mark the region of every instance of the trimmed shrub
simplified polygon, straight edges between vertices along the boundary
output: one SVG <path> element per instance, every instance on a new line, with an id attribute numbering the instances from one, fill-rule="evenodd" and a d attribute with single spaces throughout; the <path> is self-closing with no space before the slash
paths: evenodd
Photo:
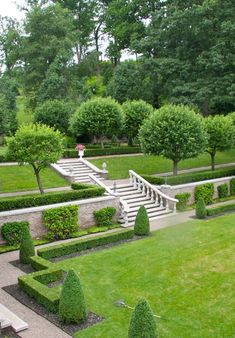
<path id="1" fill-rule="evenodd" d="M 150 231 L 150 227 L 148 215 L 145 207 L 143 206 L 141 206 L 138 211 L 135 221 L 134 227 L 134 231 L 135 235 L 140 236 L 148 235 Z"/>
<path id="2" fill-rule="evenodd" d="M 72 189 L 75 190 L 82 190 L 91 188 L 95 188 L 96 187 L 95 185 L 91 185 L 86 183 L 72 183 L 71 186 Z"/>
<path id="3" fill-rule="evenodd" d="M 156 176 L 146 175 L 142 175 L 143 178 L 150 183 L 156 185 L 163 185 L 165 183 L 165 179 L 162 177 Z"/>
<path id="4" fill-rule="evenodd" d="M 19 257 L 21 263 L 25 264 L 29 264 L 30 262 L 30 257 L 34 256 L 35 255 L 35 251 L 33 241 L 29 230 L 27 231 L 25 231 L 24 235 L 22 238 L 20 246 Z"/>
<path id="5" fill-rule="evenodd" d="M 78 229 L 78 206 L 64 206 L 66 207 L 55 208 L 43 211 L 43 218 L 45 227 L 49 230 L 47 234 L 48 239 L 56 240 L 70 238 Z"/>
<path id="6" fill-rule="evenodd" d="M 224 183 L 226 184 L 219 185 L 217 188 L 218 194 L 218 196 L 221 200 L 221 198 L 225 198 L 228 197 L 228 192 L 229 194 L 228 189 L 228 184 Z"/>
<path id="7" fill-rule="evenodd" d="M 113 233 L 109 234 L 80 240 L 47 247 L 37 250 L 38 255 L 45 259 L 49 259 L 63 256 L 68 255 L 72 253 L 78 252 L 90 249 L 104 245 L 117 242 L 124 240 L 132 239 L 134 235 L 134 230 L 123 230 Z"/>
<path id="8" fill-rule="evenodd" d="M 84 153 L 84 157 L 100 156 L 113 155 L 121 154 L 125 154 L 142 153 L 141 148 L 139 147 L 121 146 L 119 147 L 97 148 L 98 149 L 86 149 Z M 66 158 L 77 158 L 78 156 L 78 154 L 76 150 L 72 149 L 67 149 L 66 151 L 65 149 L 63 156 Z"/>
<path id="9" fill-rule="evenodd" d="M 68 274 L 62 288 L 59 304 L 59 317 L 61 321 L 67 324 L 74 323 L 79 323 L 85 321 L 87 317 L 86 304 L 85 299 L 80 281 L 78 276 L 74 270 L 69 270 Z"/>
<path id="10" fill-rule="evenodd" d="M 207 183 L 196 187 L 195 190 L 195 202 L 197 202 L 198 201 L 200 197 L 202 197 L 206 205 L 214 203 L 213 202 L 214 187 L 213 183 Z"/>
<path id="11" fill-rule="evenodd" d="M 130 338 L 157 338 L 157 330 L 155 318 L 151 308 L 148 303 L 145 299 L 141 299 L 137 304 L 132 314 L 129 327 L 128 336 Z"/>
<path id="12" fill-rule="evenodd" d="M 207 213 L 207 212 L 206 208 L 205 203 L 202 197 L 199 197 L 199 198 L 196 204 L 196 217 L 200 219 L 204 219 L 206 217 Z"/>
<path id="13" fill-rule="evenodd" d="M 179 201 L 176 206 L 177 208 L 177 210 L 182 211 L 186 209 L 187 208 L 187 204 L 189 200 L 189 199 L 191 196 L 191 194 L 186 192 L 187 193 L 183 193 L 175 195 L 175 198 L 179 200 Z"/>
<path id="14" fill-rule="evenodd" d="M 29 228 L 29 223 L 25 221 L 26 222 L 22 221 L 23 222 L 9 222 L 4 224 L 1 229 L 1 233 L 4 240 L 6 241 L 7 245 L 9 245 L 11 246 L 20 244 L 23 236 L 24 236 L 25 232 L 27 232 Z"/>
<path id="15" fill-rule="evenodd" d="M 235 178 L 234 178 L 230 180 L 230 195 L 234 196 L 235 194 Z"/>
<path id="16" fill-rule="evenodd" d="M 105 207 L 107 208 L 103 208 L 97 211 L 95 211 L 93 212 L 96 222 L 97 225 L 100 226 L 110 226 L 113 224 L 112 220 L 114 216 L 116 213 L 116 209 L 112 207 Z"/>
<path id="17" fill-rule="evenodd" d="M 82 199 L 92 197 L 102 196 L 106 189 L 99 187 L 90 187 L 92 188 L 81 189 L 83 190 L 54 193 L 40 195 L 22 196 L 14 198 L 7 198 L 5 199 L 1 198 L 0 211 L 25 208 L 59 203 Z"/>
<path id="18" fill-rule="evenodd" d="M 235 211 L 235 204 L 226 204 L 224 205 L 223 205 L 212 208 L 207 209 L 207 214 L 208 216 L 212 216 L 226 212 L 233 211 Z"/>

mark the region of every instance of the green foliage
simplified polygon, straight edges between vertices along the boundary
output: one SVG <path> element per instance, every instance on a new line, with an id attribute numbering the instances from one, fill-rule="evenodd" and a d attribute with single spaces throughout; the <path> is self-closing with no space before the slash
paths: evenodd
<path id="1" fill-rule="evenodd" d="M 43 193 L 42 183 L 40 177 L 40 171 L 45 168 L 51 163 L 56 163 L 62 155 L 63 151 L 63 139 L 61 134 L 59 131 L 55 131 L 54 129 L 42 124 L 28 124 L 20 126 L 15 135 L 7 138 L 7 144 L 8 148 L 7 152 L 7 156 L 18 162 L 22 164 L 26 162 L 32 166 L 37 179 L 38 186 L 41 193 Z"/>
<path id="2" fill-rule="evenodd" d="M 8 135 L 15 132 L 17 129 L 16 111 L 14 110 L 10 110 L 7 106 L 7 98 L 5 98 L 0 92 L 0 135 Z"/>
<path id="3" fill-rule="evenodd" d="M 108 148 L 104 147 L 102 150 L 102 148 L 94 149 L 86 149 L 84 153 L 84 157 L 100 156 L 115 155 L 120 154 L 124 154 L 141 153 L 141 148 L 139 147 L 119 146 L 121 147 L 116 147 Z M 72 149 L 67 149 L 66 151 L 65 149 L 63 156 L 66 158 L 77 158 L 78 154 L 76 150 Z"/>
<path id="4" fill-rule="evenodd" d="M 112 243 L 118 242 L 123 240 L 132 239 L 134 234 L 134 230 L 122 230 L 122 231 L 95 237 L 84 239 L 79 240 L 53 246 L 54 247 L 46 247 L 38 250 L 38 255 L 43 258 L 48 259 L 64 256 L 69 254 L 86 250 Z"/>
<path id="5" fill-rule="evenodd" d="M 207 215 L 209 216 L 213 216 L 227 212 L 234 212 L 235 210 L 235 204 L 223 204 L 223 205 L 211 208 L 208 208 L 207 211 Z"/>
<path id="6" fill-rule="evenodd" d="M 30 263 L 34 270 L 37 271 L 44 270 L 52 267 L 53 263 L 38 256 L 32 256 L 30 259 Z"/>
<path id="7" fill-rule="evenodd" d="M 218 195 L 219 198 L 224 198 L 228 197 L 229 192 L 228 189 L 228 184 L 225 183 L 225 184 L 220 185 L 217 187 Z"/>
<path id="8" fill-rule="evenodd" d="M 93 212 L 96 222 L 97 225 L 100 226 L 111 226 L 113 223 L 112 219 L 116 213 L 116 209 L 112 207 L 107 207 Z"/>
<path id="9" fill-rule="evenodd" d="M 157 185 L 162 185 L 166 182 L 165 181 L 164 177 L 155 176 L 149 175 L 141 175 L 145 180 L 152 184 Z M 168 181 L 168 178 L 167 179 Z"/>
<path id="10" fill-rule="evenodd" d="M 211 116 L 207 117 L 204 121 L 205 126 L 208 137 L 208 142 L 207 151 L 211 157 L 211 162 L 212 170 L 216 169 L 215 168 L 215 156 L 217 151 L 222 151 L 231 148 L 234 142 L 235 132 L 234 126 L 233 126 L 231 117 L 225 116 L 215 115 L 217 116 Z"/>
<path id="11" fill-rule="evenodd" d="M 203 197 L 199 197 L 196 202 L 196 217 L 200 219 L 204 219 L 205 218 L 207 214 L 206 205 L 204 200 Z"/>
<path id="12" fill-rule="evenodd" d="M 151 308 L 148 303 L 145 299 L 140 299 L 142 300 L 139 300 L 132 314 L 132 315 L 128 332 L 128 337 L 131 338 L 157 338 L 157 330 L 155 318 Z"/>
<path id="13" fill-rule="evenodd" d="M 57 100 L 48 100 L 43 103 L 38 105 L 35 111 L 34 116 L 34 121 L 36 122 L 40 122 L 54 128 L 59 130 L 64 133 L 68 132 L 69 123 L 69 119 L 73 111 L 73 107 L 70 104 L 63 101 Z"/>
<path id="14" fill-rule="evenodd" d="M 78 276 L 74 270 L 69 270 L 66 278 L 63 285 L 60 298 L 59 305 L 59 317 L 61 321 L 67 324 L 74 323 L 79 323 L 85 321 L 87 317 L 86 303 L 82 287 Z"/>
<path id="15" fill-rule="evenodd" d="M 113 133 L 117 133 L 121 130 L 123 122 L 122 112 L 121 108 L 117 102 L 110 98 L 94 98 L 82 104 L 77 111 L 72 117 L 70 122 L 71 126 L 71 130 L 73 134 L 77 136 L 85 134 L 92 138 L 96 137 L 101 140 L 101 144 L 103 147 L 103 137 L 112 137 Z"/>
<path id="16" fill-rule="evenodd" d="M 234 178 L 230 180 L 230 195 L 234 196 L 235 194 L 235 178 Z"/>
<path id="17" fill-rule="evenodd" d="M 190 197 L 191 197 L 191 194 L 186 192 L 187 193 L 183 193 L 175 195 L 175 198 L 179 200 L 179 201 L 176 206 L 178 211 L 184 211 L 187 207 L 188 202 Z"/>
<path id="18" fill-rule="evenodd" d="M 146 208 L 143 206 L 141 206 L 138 211 L 135 221 L 134 227 L 134 231 L 135 235 L 140 236 L 142 236 L 149 235 L 150 229 L 149 219 Z"/>
<path id="19" fill-rule="evenodd" d="M 34 256 L 35 255 L 35 251 L 33 241 L 30 232 L 30 231 L 27 227 L 27 230 L 25 230 L 23 235 L 21 239 L 19 255 L 19 259 L 21 263 L 25 264 L 29 264 L 30 262 L 30 257 Z"/>
<path id="20" fill-rule="evenodd" d="M 12 198 L 4 198 L 6 199 L 1 198 L 0 211 L 4 211 L 9 210 L 26 208 L 44 205 L 54 204 L 59 203 L 88 198 L 93 197 L 102 196 L 105 190 L 100 187 L 94 187 L 75 191 L 61 192 L 39 195 L 23 196 Z"/>
<path id="21" fill-rule="evenodd" d="M 134 138 L 138 135 L 140 127 L 143 123 L 144 119 L 148 117 L 154 111 L 152 106 L 144 101 L 142 100 L 138 100 L 140 101 L 129 101 L 125 102 L 122 106 L 124 114 L 125 133 L 128 137 L 130 145 L 131 144 L 132 144 Z"/>
<path id="22" fill-rule="evenodd" d="M 50 209 L 43 211 L 43 219 L 45 227 L 48 229 L 47 237 L 50 239 L 55 240 L 70 238 L 78 229 L 78 206 L 67 206 L 63 207 Z"/>
<path id="23" fill-rule="evenodd" d="M 20 244 L 22 239 L 24 236 L 25 232 L 27 232 L 29 228 L 29 223 L 27 222 L 22 222 L 9 222 L 4 224 L 1 229 L 1 234 L 4 240 L 6 241 L 7 245 L 15 245 Z"/>
<path id="24" fill-rule="evenodd" d="M 98 186 L 91 185 L 86 183 L 72 183 L 71 186 L 72 189 L 75 190 L 81 190 L 90 188 L 94 188 Z"/>
<path id="25" fill-rule="evenodd" d="M 206 135 L 203 126 L 202 118 L 191 109 L 189 107 L 181 105 L 166 105 L 161 108 L 149 116 L 144 122 L 140 130 L 140 139 L 142 148 L 144 152 L 150 154 L 163 155 L 164 157 L 172 160 L 174 165 L 173 172 L 177 175 L 177 166 L 180 161 L 184 159 L 196 157 L 197 156 L 204 151 L 206 143 Z"/>
<path id="26" fill-rule="evenodd" d="M 212 183 L 207 183 L 196 187 L 195 190 L 195 200 L 196 202 L 199 200 L 200 196 L 204 201 L 206 205 L 214 203 L 213 202 L 214 188 L 214 184 Z"/>

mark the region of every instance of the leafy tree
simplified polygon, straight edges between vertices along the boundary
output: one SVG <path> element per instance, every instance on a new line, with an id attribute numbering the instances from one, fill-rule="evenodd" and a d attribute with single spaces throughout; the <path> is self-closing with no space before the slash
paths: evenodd
<path id="1" fill-rule="evenodd" d="M 206 134 L 201 117 L 188 107 L 181 105 L 166 105 L 161 108 L 152 114 L 145 121 L 140 130 L 140 139 L 142 147 L 145 153 L 161 155 L 173 161 L 173 172 L 175 176 L 177 174 L 178 164 L 181 160 L 196 157 L 205 150 L 206 142 Z"/>
<path id="2" fill-rule="evenodd" d="M 122 106 L 124 114 L 125 122 L 125 133 L 128 137 L 129 141 L 129 144 L 132 145 L 133 143 L 133 138 L 135 138 L 137 134 L 138 136 L 139 129 L 143 122 L 145 118 L 146 118 L 154 111 L 152 106 L 144 101 L 142 100 L 136 101 L 138 100 L 133 100 L 135 101 L 129 101 L 125 102 Z"/>
<path id="3" fill-rule="evenodd" d="M 26 227 L 24 230 L 23 236 L 21 240 L 19 255 L 20 262 L 24 264 L 29 264 L 30 262 L 30 257 L 31 257 L 35 255 L 35 251 L 33 241 L 30 232 L 29 228 Z"/>
<path id="4" fill-rule="evenodd" d="M 138 211 L 135 221 L 134 227 L 134 231 L 135 235 L 140 236 L 148 235 L 150 231 L 150 229 L 149 218 L 145 206 L 141 206 Z"/>
<path id="5" fill-rule="evenodd" d="M 235 131 L 232 123 L 232 119 L 229 117 L 221 116 L 218 115 L 214 116 L 210 116 L 204 120 L 205 124 L 206 131 L 208 135 L 208 144 L 207 149 L 206 151 L 210 154 L 211 158 L 211 167 L 213 171 L 215 168 L 215 156 L 217 151 L 222 151 L 231 148 L 234 143 Z"/>
<path id="6" fill-rule="evenodd" d="M 79 277 L 74 270 L 69 270 L 68 274 L 62 288 L 59 304 L 59 319 L 67 324 L 74 323 L 79 323 L 83 321 L 87 318 L 87 314 L 85 298 L 83 292 Z"/>
<path id="7" fill-rule="evenodd" d="M 8 135 L 15 132 L 17 130 L 17 126 L 16 111 L 14 110 L 10 110 L 8 107 L 8 103 L 4 95 L 0 94 L 0 135 Z"/>
<path id="8" fill-rule="evenodd" d="M 113 133 L 118 133 L 121 129 L 123 125 L 123 120 L 122 111 L 120 105 L 114 100 L 108 97 L 109 98 L 95 98 L 91 99 L 84 103 L 79 107 L 77 111 L 72 117 L 70 123 L 70 128 L 73 134 L 77 136 L 85 134 L 91 137 L 99 139 L 103 148 L 103 141 L 105 137 L 112 137 Z"/>
<path id="9" fill-rule="evenodd" d="M 21 164 L 28 163 L 32 166 L 36 177 L 39 189 L 42 195 L 44 193 L 41 181 L 40 174 L 41 170 L 47 167 L 51 163 L 55 163 L 61 156 L 63 152 L 63 139 L 61 133 L 48 126 L 41 124 L 29 124 L 27 125 L 22 125 L 17 131 L 14 136 L 7 138 L 7 144 L 8 148 L 7 155 L 8 157 L 17 161 Z"/>
<path id="10" fill-rule="evenodd" d="M 57 100 L 49 100 L 37 106 L 36 111 L 35 109 L 34 120 L 36 122 L 40 122 L 54 128 L 59 130 L 64 133 L 67 133 L 69 125 L 69 119 L 71 116 L 73 111 L 73 107 L 70 104 L 63 101 Z"/>
<path id="11" fill-rule="evenodd" d="M 141 299 L 137 304 L 133 312 L 130 323 L 129 327 L 128 336 L 130 338 L 157 338 L 157 334 L 156 323 L 152 310 L 148 303 L 145 299 Z"/>

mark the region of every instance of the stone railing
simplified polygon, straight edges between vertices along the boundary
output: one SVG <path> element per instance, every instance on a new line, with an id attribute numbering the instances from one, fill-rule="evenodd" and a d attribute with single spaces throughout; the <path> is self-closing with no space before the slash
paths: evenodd
<path id="1" fill-rule="evenodd" d="M 95 184 L 96 185 L 98 185 L 105 189 L 106 193 L 109 195 L 114 196 L 118 196 L 118 194 L 114 192 L 105 184 L 98 178 L 94 175 L 93 174 L 89 174 L 89 175 L 91 182 Z"/>
<path id="2" fill-rule="evenodd" d="M 177 199 L 170 197 L 166 195 L 161 191 L 159 189 L 152 185 L 139 175 L 132 170 L 129 170 L 130 182 L 131 184 L 141 192 L 148 197 L 158 205 L 162 207 L 164 206 L 167 210 L 171 210 L 176 213 L 176 204 L 178 201 Z"/>

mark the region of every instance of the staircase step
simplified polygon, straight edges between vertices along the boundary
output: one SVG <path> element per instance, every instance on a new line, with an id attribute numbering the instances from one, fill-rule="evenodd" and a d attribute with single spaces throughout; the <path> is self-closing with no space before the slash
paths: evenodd
<path id="1" fill-rule="evenodd" d="M 155 209 L 160 206 L 158 203 L 158 205 L 154 203 L 149 204 L 145 203 L 144 204 L 144 205 L 146 209 L 146 210 L 150 210 L 154 208 Z M 134 211 L 138 211 L 140 207 L 140 205 L 136 206 L 129 206 L 130 210 L 130 212 Z"/>
<path id="2" fill-rule="evenodd" d="M 22 320 L 20 318 L 7 308 L 4 305 L 0 304 L 0 318 L 10 321 L 11 323 L 12 328 L 17 332 L 19 332 L 28 328 L 28 324 Z"/>
<path id="3" fill-rule="evenodd" d="M 117 192 L 120 196 L 127 196 L 131 195 L 129 196 L 136 194 L 142 194 L 142 192 L 140 192 L 133 188 L 132 190 L 122 191 L 120 192 L 118 189 Z"/>
<path id="4" fill-rule="evenodd" d="M 0 329 L 2 329 L 12 326 L 12 323 L 8 318 L 0 317 Z"/>
<path id="5" fill-rule="evenodd" d="M 142 205 L 143 205 L 147 206 L 146 205 L 154 203 L 153 201 L 146 197 L 145 199 L 141 200 L 134 201 L 130 201 L 130 203 L 128 200 L 128 204 L 130 208 L 138 206 L 138 207 Z"/>
<path id="6" fill-rule="evenodd" d="M 123 200 L 127 201 L 130 200 L 147 198 L 146 196 L 141 193 L 135 193 L 133 194 L 132 194 L 121 196 Z"/>
<path id="7" fill-rule="evenodd" d="M 166 210 L 165 207 L 156 206 L 155 208 L 150 209 L 146 209 L 147 211 L 148 216 L 151 217 L 151 215 L 159 212 L 163 210 Z M 128 217 L 136 216 L 138 211 L 139 210 L 130 210 L 128 213 Z"/>
<path id="8" fill-rule="evenodd" d="M 151 213 L 149 216 L 149 220 L 152 220 L 158 218 L 160 216 L 165 215 L 171 213 L 171 211 L 170 211 L 165 209 L 154 213 Z M 135 216 L 131 216 L 129 217 L 128 215 L 128 222 L 133 225 L 136 217 L 136 215 Z M 119 224 L 120 223 L 122 224 L 126 222 L 121 218 L 119 220 Z"/>

